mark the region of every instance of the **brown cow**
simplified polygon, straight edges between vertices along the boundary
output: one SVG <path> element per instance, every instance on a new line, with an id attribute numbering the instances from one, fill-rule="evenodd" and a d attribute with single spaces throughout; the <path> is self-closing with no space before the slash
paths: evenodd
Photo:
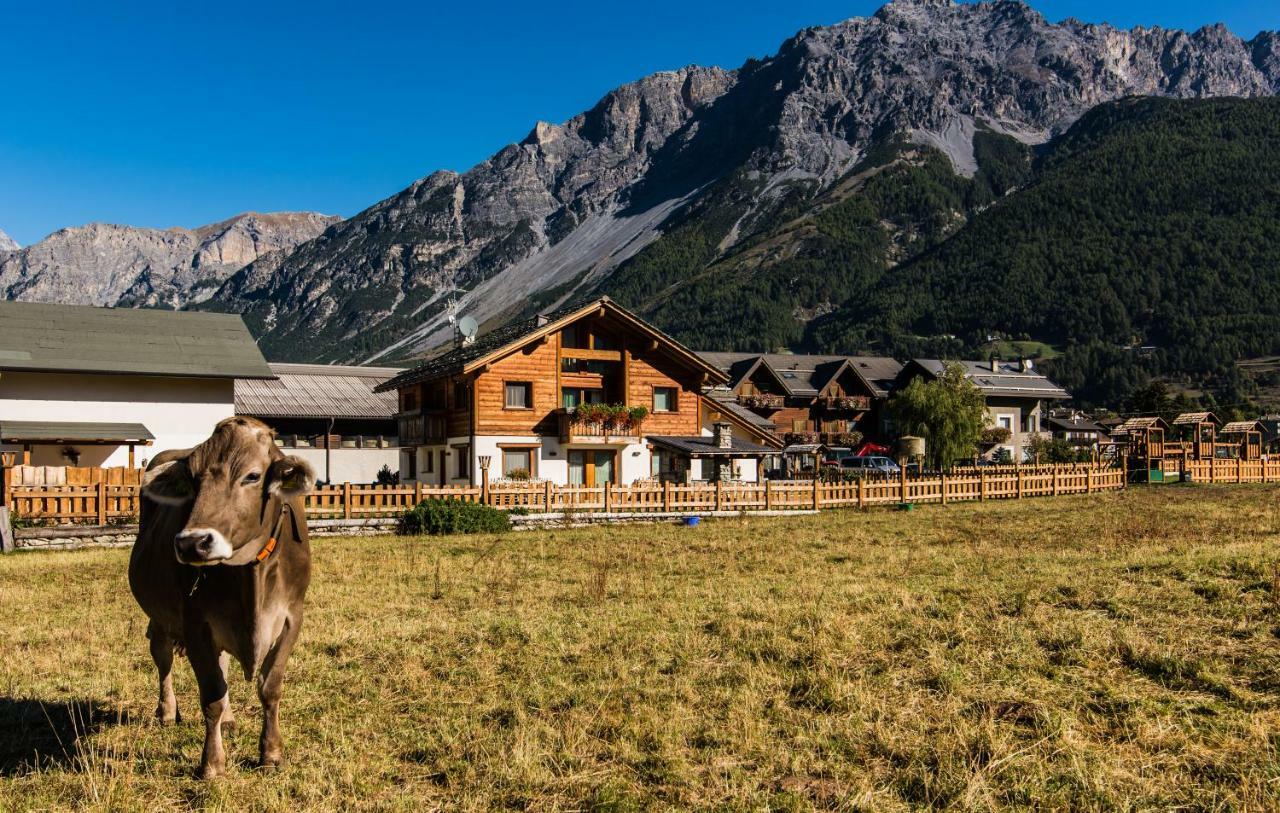
<path id="1" fill-rule="evenodd" d="M 246 681 L 255 677 L 264 715 L 259 754 L 263 766 L 276 766 L 283 760 L 278 714 L 285 665 L 301 628 L 304 595 L 310 579 L 310 552 L 303 498 L 315 477 L 305 461 L 283 455 L 275 445 L 273 431 L 256 420 L 238 417 L 219 422 L 211 437 L 193 449 L 158 454 L 143 479 L 140 528 L 130 561 L 129 580 L 134 596 L 149 618 L 150 650 L 159 672 L 160 695 L 156 716 L 164 724 L 178 719 L 171 672 L 175 649 L 185 649 L 198 683 L 206 730 L 199 775 L 210 779 L 226 770 L 221 726 L 233 722 L 227 691 L 228 653 L 241 664 Z"/>

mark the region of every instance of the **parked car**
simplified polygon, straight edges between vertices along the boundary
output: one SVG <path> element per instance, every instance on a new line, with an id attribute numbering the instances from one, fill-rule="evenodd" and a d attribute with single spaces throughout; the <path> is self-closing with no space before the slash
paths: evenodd
<path id="1" fill-rule="evenodd" d="M 845 473 L 888 476 L 900 474 L 900 466 L 890 458 L 882 456 L 851 456 L 843 458 L 840 462 L 840 467 Z"/>

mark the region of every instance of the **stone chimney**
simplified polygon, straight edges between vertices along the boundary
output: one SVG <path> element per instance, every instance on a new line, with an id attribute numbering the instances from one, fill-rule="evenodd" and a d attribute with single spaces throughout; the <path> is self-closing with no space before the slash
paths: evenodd
<path id="1" fill-rule="evenodd" d="M 990 367 L 992 372 L 999 372 L 1000 359 L 996 358 L 992 358 L 990 361 Z"/>
<path id="2" fill-rule="evenodd" d="M 731 449 L 733 444 L 732 425 L 727 422 L 716 422 L 713 426 L 713 435 L 715 446 L 720 449 Z"/>

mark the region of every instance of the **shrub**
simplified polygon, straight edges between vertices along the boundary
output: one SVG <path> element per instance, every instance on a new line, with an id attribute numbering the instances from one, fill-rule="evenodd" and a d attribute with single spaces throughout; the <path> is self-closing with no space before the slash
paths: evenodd
<path id="1" fill-rule="evenodd" d="M 524 468 L 516 468 L 506 473 L 506 478 L 515 481 L 527 481 L 531 479 L 531 474 L 529 470 Z"/>
<path id="2" fill-rule="evenodd" d="M 401 535 L 430 535 L 492 533 L 504 533 L 510 530 L 511 523 L 507 512 L 480 504 L 453 499 L 426 499 L 402 515 L 396 530 Z"/>
<path id="3" fill-rule="evenodd" d="M 393 472 L 388 465 L 384 464 L 376 475 L 376 483 L 379 485 L 399 485 L 400 481 L 400 476 L 398 472 Z"/>

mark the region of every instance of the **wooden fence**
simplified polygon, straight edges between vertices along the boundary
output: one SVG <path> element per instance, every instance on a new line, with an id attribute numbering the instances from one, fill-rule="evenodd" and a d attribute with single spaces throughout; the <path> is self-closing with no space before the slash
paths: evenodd
<path id="1" fill-rule="evenodd" d="M 870 477 L 848 482 L 796 481 L 769 481 L 762 483 L 637 484 L 629 486 L 559 486 L 545 482 L 439 487 L 416 484 L 391 486 L 341 484 L 316 488 L 306 499 L 309 517 L 351 519 L 395 516 L 426 498 L 445 498 L 481 502 L 503 509 L 522 509 L 537 513 L 687 513 L 818 510 L 839 507 L 863 507 L 907 503 L 941 503 L 1092 493 L 1125 488 L 1124 470 L 1102 466 L 1069 465 L 968 470 L 949 474 L 900 475 L 883 478 Z M 16 517 L 39 522 L 108 524 L 137 518 L 139 485 L 101 482 L 90 485 L 10 486 L 6 500 Z M 1269 474 L 1271 481 L 1280 482 L 1280 461 L 1265 469 L 1243 468 L 1238 480 L 1221 473 L 1218 482 L 1257 482 Z"/>

